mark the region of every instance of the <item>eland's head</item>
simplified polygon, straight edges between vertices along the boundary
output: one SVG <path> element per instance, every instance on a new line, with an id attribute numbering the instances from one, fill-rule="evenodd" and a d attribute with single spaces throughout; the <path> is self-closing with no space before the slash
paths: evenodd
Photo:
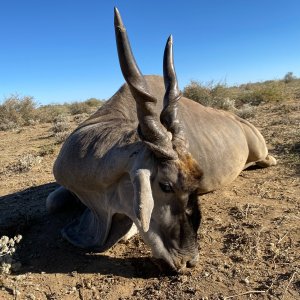
<path id="1" fill-rule="evenodd" d="M 149 91 L 147 84 L 134 59 L 123 22 L 117 9 L 115 9 L 115 31 L 120 65 L 124 76 L 136 101 L 137 113 L 139 124 L 139 135 L 146 148 L 144 155 L 135 161 L 130 175 L 134 190 L 134 207 L 137 225 L 145 241 L 151 246 L 154 257 L 164 259 L 173 269 L 180 270 L 187 265 L 193 266 L 198 257 L 197 232 L 200 222 L 200 210 L 198 204 L 198 188 L 202 173 L 200 168 L 188 150 L 188 143 L 185 137 L 184 129 L 178 118 L 178 102 L 181 98 L 173 62 L 173 46 L 172 35 L 167 41 L 164 54 L 163 65 L 165 89 L 166 90 L 163 101 L 163 109 L 159 116 L 156 106 L 157 100 Z"/>

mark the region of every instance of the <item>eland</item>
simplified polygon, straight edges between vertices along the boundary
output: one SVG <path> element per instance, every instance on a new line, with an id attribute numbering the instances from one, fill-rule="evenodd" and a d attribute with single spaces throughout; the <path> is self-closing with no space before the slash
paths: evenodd
<path id="1" fill-rule="evenodd" d="M 62 236 L 76 246 L 98 252 L 106 251 L 126 235 L 134 225 L 145 242 L 151 249 L 154 257 L 162 260 L 175 271 L 180 272 L 186 268 L 195 266 L 198 259 L 197 231 L 201 221 L 200 199 L 202 194 L 215 190 L 230 183 L 246 168 L 252 165 L 267 167 L 277 164 L 275 158 L 269 155 L 265 141 L 260 132 L 250 123 L 231 113 L 203 106 L 182 96 L 178 86 L 173 60 L 173 43 L 171 35 L 166 44 L 163 60 L 163 78 L 159 76 L 143 76 L 137 65 L 131 49 L 126 30 L 118 11 L 115 7 L 115 34 L 120 66 L 126 82 L 102 107 L 84 122 L 66 139 L 56 160 L 53 169 L 55 178 L 60 187 L 48 196 L 46 203 L 49 212 L 55 212 L 79 200 L 84 205 L 85 209 L 81 216 L 62 229 Z"/>

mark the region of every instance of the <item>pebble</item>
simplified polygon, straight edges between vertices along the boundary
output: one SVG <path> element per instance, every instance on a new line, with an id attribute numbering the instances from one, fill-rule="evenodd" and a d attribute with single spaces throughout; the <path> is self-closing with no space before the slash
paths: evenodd
<path id="1" fill-rule="evenodd" d="M 249 284 L 250 282 L 248 277 L 245 278 L 241 281 L 246 284 Z"/>
<path id="2" fill-rule="evenodd" d="M 16 297 L 20 296 L 21 294 L 22 293 L 18 290 L 14 290 L 13 293 Z"/>
<path id="3" fill-rule="evenodd" d="M 209 272 L 204 272 L 204 277 L 208 277 L 210 275 Z"/>
<path id="4" fill-rule="evenodd" d="M 26 275 L 22 274 L 24 275 L 17 275 L 15 278 L 16 281 L 22 280 L 26 278 Z"/>
<path id="5" fill-rule="evenodd" d="M 73 271 L 72 270 L 71 275 L 74 277 L 78 274 L 77 271 Z"/>
<path id="6" fill-rule="evenodd" d="M 184 275 L 180 277 L 180 281 L 183 283 L 184 283 L 188 281 L 188 276 Z"/>

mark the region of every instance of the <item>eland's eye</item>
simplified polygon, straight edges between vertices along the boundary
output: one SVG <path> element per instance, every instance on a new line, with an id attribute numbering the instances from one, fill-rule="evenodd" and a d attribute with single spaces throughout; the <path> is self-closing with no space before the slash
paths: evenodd
<path id="1" fill-rule="evenodd" d="M 162 191 L 166 193 L 173 193 L 174 191 L 170 183 L 163 183 L 159 182 L 159 185 Z"/>

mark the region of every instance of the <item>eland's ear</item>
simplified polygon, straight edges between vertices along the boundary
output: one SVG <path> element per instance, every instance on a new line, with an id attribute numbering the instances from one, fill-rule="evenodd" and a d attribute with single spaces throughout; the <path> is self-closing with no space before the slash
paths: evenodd
<path id="1" fill-rule="evenodd" d="M 134 191 L 134 212 L 144 232 L 147 232 L 149 229 L 152 211 L 154 206 L 154 202 L 152 194 L 150 179 L 151 173 L 149 169 L 138 169 L 131 173 L 131 180 L 133 185 Z"/>

